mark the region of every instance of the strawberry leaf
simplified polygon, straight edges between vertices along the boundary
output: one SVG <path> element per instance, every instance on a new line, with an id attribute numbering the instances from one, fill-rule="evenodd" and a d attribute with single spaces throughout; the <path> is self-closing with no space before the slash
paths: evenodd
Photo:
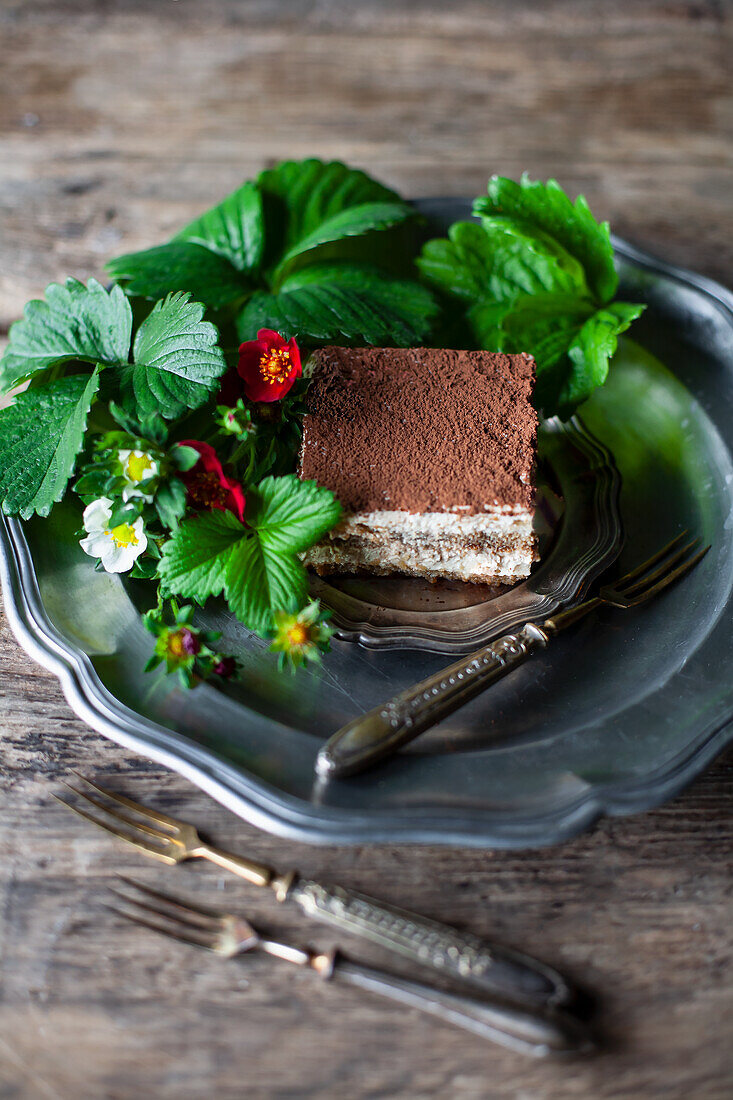
<path id="1" fill-rule="evenodd" d="M 323 162 L 314 158 L 302 161 L 285 161 L 259 175 L 257 185 L 263 195 L 267 233 L 267 263 L 273 265 L 284 258 L 290 259 L 321 244 L 390 225 L 411 213 L 411 208 L 393 191 L 383 186 L 363 172 L 349 168 L 340 162 Z"/>
<path id="2" fill-rule="evenodd" d="M 202 320 L 204 309 L 201 304 L 189 301 L 188 294 L 176 293 L 157 303 L 137 331 L 133 351 L 134 363 L 123 371 L 122 385 L 127 407 L 133 406 L 139 419 L 158 411 L 166 419 L 178 418 L 188 409 L 196 409 L 205 403 L 226 368 L 224 356 L 217 344 L 218 334 L 215 326 Z"/>
<path id="3" fill-rule="evenodd" d="M 298 609 L 305 597 L 307 584 L 305 571 L 296 555 L 318 539 L 337 522 L 342 510 L 333 494 L 309 481 L 303 482 L 292 474 L 281 478 L 268 477 L 248 494 L 245 525 L 228 512 L 213 511 L 183 521 L 163 548 L 159 574 L 167 591 L 202 602 L 210 596 L 224 594 L 232 611 L 246 627 L 264 636 L 272 629 L 274 611 Z"/>
<path id="4" fill-rule="evenodd" d="M 505 220 L 485 218 L 483 225 L 467 222 L 453 223 L 448 232 L 448 239 L 429 240 L 416 263 L 426 279 L 451 296 L 470 302 L 488 300 L 493 303 L 508 301 L 522 294 L 568 293 L 583 296 L 588 294 L 583 269 L 564 249 L 546 235 L 529 233 L 522 225 Z"/>
<path id="5" fill-rule="evenodd" d="M 307 579 L 305 569 L 293 555 L 276 553 L 256 537 L 241 540 L 232 551 L 227 570 L 226 597 L 230 609 L 245 626 L 262 636 L 266 636 L 272 629 L 275 610 L 294 611 L 304 602 L 307 588 Z"/>
<path id="6" fill-rule="evenodd" d="M 321 538 L 341 517 L 341 505 L 330 491 L 317 485 L 316 481 L 302 481 L 293 474 L 279 477 L 266 477 L 248 496 L 245 516 L 247 524 L 256 532 L 261 543 L 274 552 L 296 554 L 303 551 Z"/>
<path id="7" fill-rule="evenodd" d="M 253 181 L 244 183 L 221 202 L 190 223 L 172 239 L 176 242 L 188 242 L 201 245 L 229 261 L 240 272 L 250 272 L 260 265 L 264 244 L 264 228 L 261 192 Z"/>
<path id="8" fill-rule="evenodd" d="M 503 177 L 493 176 L 489 181 L 486 195 L 477 199 L 474 204 L 474 215 L 507 218 L 523 223 L 534 232 L 539 230 L 555 240 L 582 265 L 590 288 L 600 302 L 606 302 L 617 292 L 618 280 L 613 261 L 613 254 L 608 223 L 596 221 L 582 194 L 573 203 L 555 180 L 531 181 L 525 172 L 519 183 Z"/>
<path id="9" fill-rule="evenodd" d="M 132 326 L 132 310 L 121 289 L 114 287 L 109 293 L 93 278 L 86 285 L 70 277 L 63 285 L 52 283 L 47 287 L 45 300 L 32 300 L 25 305 L 24 318 L 11 325 L 8 346 L 0 363 L 0 390 L 7 390 L 36 373 L 55 364 L 70 361 L 82 361 L 107 365 L 128 361 Z"/>
<path id="10" fill-rule="evenodd" d="M 232 547 L 245 536 L 244 527 L 232 513 L 216 510 L 212 510 L 190 518 L 181 523 L 173 535 L 163 546 L 159 573 L 166 591 L 191 598 L 202 604 L 208 597 L 222 594 L 226 581 L 226 570 Z"/>
<path id="11" fill-rule="evenodd" d="M 197 243 L 175 241 L 144 251 L 124 255 L 109 262 L 105 267 L 112 278 L 124 287 L 127 294 L 154 300 L 165 297 L 168 293 L 178 291 L 190 292 L 193 298 L 213 310 L 220 310 L 246 297 L 252 290 L 251 283 L 228 259 Z"/>
<path id="12" fill-rule="evenodd" d="M 99 386 L 99 372 L 95 369 L 92 375 L 75 375 L 57 380 L 41 388 L 27 390 L 17 395 L 10 406 L 0 411 L 0 497 L 5 514 L 18 514 L 25 520 L 35 513 L 46 517 L 54 504 L 62 499 L 74 470 L 77 455 L 82 446 L 88 413 Z"/>
<path id="13" fill-rule="evenodd" d="M 412 209 L 404 203 L 370 202 L 342 210 L 321 222 L 318 226 L 295 243 L 288 249 L 278 265 L 273 277 L 276 283 L 294 259 L 318 248 L 319 246 L 349 237 L 358 237 L 368 232 L 385 229 L 400 223 L 412 215 Z"/>
<path id="14" fill-rule="evenodd" d="M 597 312 L 584 323 L 568 350 L 568 357 L 572 367 L 563 387 L 560 397 L 560 404 L 571 407 L 586 399 L 594 390 L 605 382 L 608 375 L 610 360 L 616 351 L 618 336 L 629 328 L 630 324 L 644 312 L 645 306 L 620 302 L 615 302 Z"/>
<path id="15" fill-rule="evenodd" d="M 288 277 L 276 293 L 258 292 L 251 298 L 238 318 L 237 327 L 241 339 L 248 339 L 261 327 L 274 329 L 284 334 L 308 337 L 314 340 L 399 346 L 417 345 L 427 340 L 437 308 L 431 294 L 417 283 L 386 278 L 377 268 L 343 263 L 307 267 Z"/>

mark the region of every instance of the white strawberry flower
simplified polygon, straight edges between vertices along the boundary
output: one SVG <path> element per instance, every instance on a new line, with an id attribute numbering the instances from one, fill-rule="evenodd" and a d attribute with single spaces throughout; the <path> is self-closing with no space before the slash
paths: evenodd
<path id="1" fill-rule="evenodd" d="M 118 452 L 118 458 L 122 467 L 122 473 L 127 483 L 123 491 L 123 500 L 127 501 L 133 498 L 140 498 L 149 503 L 154 499 L 154 494 L 145 491 L 159 474 L 160 470 L 159 464 L 148 451 L 123 449 Z"/>
<path id="2" fill-rule="evenodd" d="M 142 516 L 137 518 L 133 524 L 123 523 L 110 529 L 109 522 L 112 515 L 113 503 L 107 496 L 96 500 L 86 507 L 83 514 L 83 524 L 88 536 L 79 542 L 85 553 L 92 557 L 101 559 L 103 567 L 108 573 L 121 573 L 129 571 L 138 557 L 144 552 L 147 546 L 147 538 L 144 532 Z"/>

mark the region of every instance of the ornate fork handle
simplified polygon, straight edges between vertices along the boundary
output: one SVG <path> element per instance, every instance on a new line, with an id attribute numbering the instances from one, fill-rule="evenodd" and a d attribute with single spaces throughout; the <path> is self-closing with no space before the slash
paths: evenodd
<path id="1" fill-rule="evenodd" d="M 482 993 L 507 997 L 516 1004 L 543 1009 L 561 1006 L 572 1000 L 573 992 L 564 979 L 556 970 L 522 953 L 492 944 L 476 936 L 337 886 L 328 886 L 291 874 L 282 879 L 278 898 L 295 902 L 306 914 L 336 928 L 372 941 L 391 951 Z"/>
<path id="2" fill-rule="evenodd" d="M 552 1012 L 531 1014 L 500 1002 L 463 996 L 340 958 L 337 953 L 331 974 L 323 975 L 384 996 L 454 1024 L 514 1051 L 539 1057 L 562 1054 L 587 1052 L 593 1048 L 592 1040 L 587 1027 L 570 1015 Z"/>
<path id="3" fill-rule="evenodd" d="M 549 635 L 536 624 L 529 623 L 516 633 L 503 636 L 467 658 L 461 660 L 345 725 L 318 754 L 316 770 L 323 777 L 344 777 L 362 770 L 366 763 L 370 765 L 416 737 L 465 704 L 468 700 L 524 662 L 534 650 L 546 647 Z"/>

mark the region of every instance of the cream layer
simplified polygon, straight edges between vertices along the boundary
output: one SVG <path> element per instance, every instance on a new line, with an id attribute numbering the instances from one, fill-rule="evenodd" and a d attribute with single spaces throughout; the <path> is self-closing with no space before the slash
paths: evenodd
<path id="1" fill-rule="evenodd" d="M 323 573 L 337 571 L 353 572 L 366 571 L 381 574 L 401 573 L 433 579 L 446 578 L 473 582 L 510 584 L 526 577 L 535 558 L 535 537 L 532 527 L 532 513 L 525 510 L 494 509 L 480 514 L 440 513 L 372 512 L 347 515 L 323 540 L 304 554 L 304 562 Z"/>

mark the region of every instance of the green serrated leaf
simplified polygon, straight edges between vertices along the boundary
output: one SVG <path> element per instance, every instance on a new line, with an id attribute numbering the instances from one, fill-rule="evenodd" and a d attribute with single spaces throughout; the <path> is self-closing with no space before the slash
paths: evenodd
<path id="1" fill-rule="evenodd" d="M 428 241 L 417 263 L 423 276 L 450 297 L 464 304 L 466 322 L 477 344 L 488 350 L 532 353 L 537 363 L 536 403 L 548 414 L 571 408 L 605 380 L 615 321 L 591 322 L 600 302 L 614 295 L 618 281 L 614 267 L 608 224 L 597 224 L 582 195 L 573 204 L 553 179 L 544 184 L 530 181 L 525 174 L 520 183 L 494 176 L 489 182 L 487 196 L 475 200 L 474 213 L 481 217 L 481 226 L 460 222 L 450 228 L 448 239 Z M 638 315 L 636 307 L 629 307 L 629 320 Z"/>
<path id="2" fill-rule="evenodd" d="M 235 516 L 228 512 L 213 510 L 183 521 L 163 547 L 159 573 L 165 589 L 170 593 L 194 599 L 201 603 L 211 596 L 219 595 L 225 587 L 227 566 L 232 549 L 246 534 L 245 529 Z"/>
<path id="3" fill-rule="evenodd" d="M 233 549 L 227 568 L 226 597 L 230 609 L 245 626 L 263 636 L 267 635 L 273 626 L 274 611 L 280 609 L 293 611 L 304 602 L 307 588 L 307 579 L 305 569 L 293 555 L 277 553 L 258 538 L 254 537 L 239 542 Z"/>
<path id="4" fill-rule="evenodd" d="M 264 636 L 272 627 L 274 611 L 279 610 L 295 610 L 304 600 L 306 592 L 306 574 L 296 555 L 316 541 L 339 520 L 341 508 L 332 493 L 311 481 L 302 482 L 292 474 L 279 478 L 267 477 L 247 496 L 246 523 L 254 531 L 254 537 L 236 546 L 227 567 L 226 597 L 231 609 L 245 625 Z"/>
<path id="5" fill-rule="evenodd" d="M 64 285 L 52 283 L 46 289 L 46 299 L 29 301 L 25 307 L 24 318 L 11 325 L 8 346 L 0 363 L 0 390 L 7 390 L 41 370 L 60 362 L 78 360 L 106 365 L 128 362 L 132 324 L 131 306 L 118 286 L 108 292 L 93 278 L 86 285 L 70 277 Z"/>
<path id="6" fill-rule="evenodd" d="M 168 419 L 181 416 L 186 409 L 196 409 L 205 403 L 226 368 L 223 354 L 217 344 L 218 334 L 215 326 L 202 320 L 204 308 L 201 304 L 189 301 L 189 295 L 176 293 L 157 303 L 138 329 L 133 348 L 134 364 L 123 371 L 122 386 L 128 405 L 132 403 L 139 418 L 158 413 Z"/>
<path id="7" fill-rule="evenodd" d="M 402 202 L 370 202 L 347 208 L 327 218 L 289 248 L 278 265 L 274 275 L 275 282 L 279 279 L 283 272 L 294 259 L 323 245 L 349 237 L 360 236 L 368 232 L 385 229 L 404 221 L 413 214 L 412 208 Z"/>
<path id="8" fill-rule="evenodd" d="M 88 413 L 99 385 L 99 373 L 96 368 L 92 375 L 75 375 L 57 380 L 41 388 L 20 393 L 9 407 L 0 411 L 0 497 L 5 514 L 17 514 L 27 520 L 34 512 L 44 517 L 63 496 L 74 470 L 77 455 L 82 448 Z"/>
<path id="9" fill-rule="evenodd" d="M 429 240 L 416 263 L 424 277 L 447 294 L 469 302 L 487 301 L 494 304 L 511 300 L 519 295 L 542 293 L 574 293 L 588 295 L 582 268 L 567 252 L 543 234 L 529 235 L 520 224 L 507 220 L 486 218 L 481 226 L 461 221 L 450 226 L 448 239 Z"/>
<path id="10" fill-rule="evenodd" d="M 530 231 L 541 231 L 553 238 L 583 266 L 588 285 L 601 303 L 613 298 L 618 285 L 618 279 L 614 266 L 608 223 L 598 223 L 593 216 L 584 197 L 580 195 L 573 204 L 555 180 L 531 181 L 525 173 L 519 183 L 503 177 L 493 176 L 488 183 L 488 194 L 477 199 L 474 204 L 474 214 L 481 216 L 503 217 L 524 223 Z"/>
<path id="11" fill-rule="evenodd" d="M 508 351 L 506 335 L 502 327 L 503 322 L 511 308 L 511 303 L 495 303 L 490 300 L 481 300 L 470 307 L 466 313 L 467 326 L 474 335 L 474 347 L 493 352 L 502 351 Z"/>
<path id="12" fill-rule="evenodd" d="M 292 475 L 281 478 L 268 477 L 248 494 L 246 524 L 242 525 L 230 512 L 213 511 L 184 521 L 164 546 L 159 571 L 164 588 L 171 593 L 192 598 L 200 602 L 223 591 L 233 613 L 250 629 L 264 635 L 271 629 L 275 609 L 295 610 L 303 601 L 306 591 L 306 574 L 296 555 L 319 538 L 338 520 L 341 510 L 332 493 L 311 482 L 302 482 Z"/>
<path id="13" fill-rule="evenodd" d="M 315 340 L 370 344 L 377 346 L 413 346 L 427 340 L 437 308 L 431 294 L 417 283 L 386 278 L 377 268 L 347 264 L 310 266 L 288 277 L 276 294 L 258 293 L 251 298 L 238 318 L 237 325 L 241 340 L 251 338 L 251 333 L 262 327 L 272 328 L 284 334 L 305 336 Z"/>
<path id="14" fill-rule="evenodd" d="M 264 225 L 261 193 L 256 184 L 249 180 L 229 195 L 224 200 L 190 223 L 173 238 L 174 242 L 186 241 L 201 245 L 228 260 L 238 271 L 249 272 L 259 267 L 264 247 Z"/>
<path id="15" fill-rule="evenodd" d="M 273 264 L 285 253 L 294 252 L 299 244 L 309 238 L 315 240 L 320 230 L 342 212 L 368 204 L 388 204 L 409 209 L 396 193 L 365 174 L 336 161 L 285 161 L 261 173 L 257 182 L 265 201 L 265 218 L 267 229 L 267 264 Z M 326 232 L 325 241 L 339 240 L 332 234 L 339 231 L 339 222 Z M 344 233 L 348 220 L 341 223 L 340 238 Z"/>
<path id="16" fill-rule="evenodd" d="M 338 522 L 342 509 L 331 491 L 317 485 L 316 481 L 302 481 L 293 474 L 280 477 L 266 477 L 248 496 L 245 516 L 248 526 L 255 530 L 261 543 L 272 552 L 297 554 L 311 546 Z"/>
<path id="17" fill-rule="evenodd" d="M 629 328 L 630 324 L 644 312 L 644 305 L 615 302 L 596 313 L 585 322 L 567 350 L 572 369 L 562 388 L 558 402 L 561 407 L 573 407 L 587 399 L 597 387 L 603 385 L 607 378 L 610 360 L 616 351 L 618 336 Z"/>
<path id="18" fill-rule="evenodd" d="M 549 235 L 535 228 L 528 230 L 524 223 L 510 218 L 483 217 L 482 226 L 496 257 L 495 263 L 496 293 L 506 300 L 521 294 L 550 293 L 572 294 L 582 297 L 590 297 L 583 267 L 559 242 Z"/>
<path id="19" fill-rule="evenodd" d="M 527 352 L 533 355 L 537 363 L 538 377 L 566 353 L 571 341 L 594 310 L 592 302 L 569 295 L 552 293 L 524 296 L 507 305 L 480 303 L 468 313 L 480 345 L 490 350 L 500 350 L 513 354 Z"/>
<path id="20" fill-rule="evenodd" d="M 424 278 L 450 296 L 469 302 L 480 301 L 489 291 L 489 282 L 493 265 L 488 238 L 482 227 L 473 223 L 457 222 L 449 228 L 448 239 L 435 238 L 425 244 L 416 264 Z"/>
<path id="21" fill-rule="evenodd" d="M 167 244 L 135 253 L 129 253 L 114 259 L 106 265 L 106 270 L 115 281 L 123 285 L 127 294 L 154 300 L 162 298 L 172 291 L 189 292 L 195 300 L 214 310 L 220 310 L 245 298 L 252 289 L 252 284 L 232 263 L 226 256 L 219 254 L 200 244 L 187 241 L 175 240 Z"/>
<path id="22" fill-rule="evenodd" d="M 567 403 L 560 398 L 572 369 L 568 359 L 568 349 L 594 311 L 593 305 L 589 300 L 562 294 L 537 294 L 522 297 L 508 303 L 479 302 L 468 311 L 467 318 L 475 334 L 478 345 L 488 350 L 505 352 L 512 354 L 527 352 L 534 356 L 537 366 L 537 380 L 533 399 L 536 406 L 542 409 L 547 416 L 557 414 Z"/>

